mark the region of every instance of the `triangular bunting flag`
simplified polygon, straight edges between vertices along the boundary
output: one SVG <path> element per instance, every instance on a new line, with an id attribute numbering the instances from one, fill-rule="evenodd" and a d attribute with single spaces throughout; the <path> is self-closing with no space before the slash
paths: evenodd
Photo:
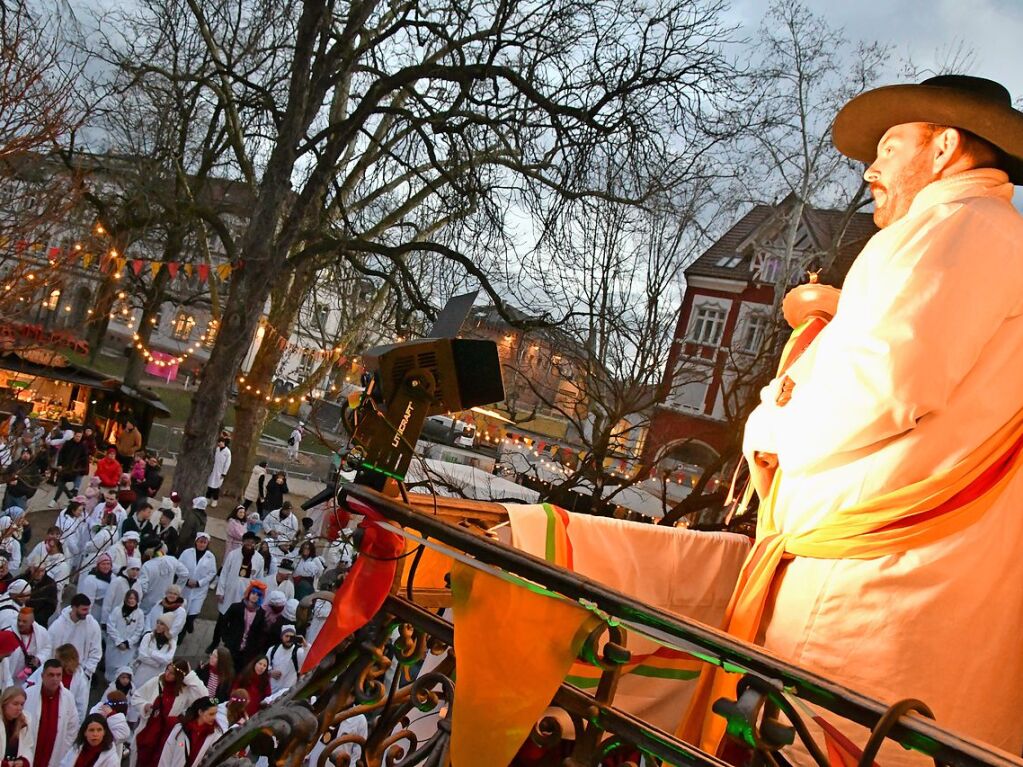
<path id="1" fill-rule="evenodd" d="M 60 257 L 61 253 L 61 248 L 56 246 L 51 246 L 47 252 L 47 258 L 51 260 L 55 260 Z"/>
<path id="2" fill-rule="evenodd" d="M 221 281 L 226 281 L 230 277 L 232 270 L 232 266 L 228 263 L 217 265 L 216 270 L 217 275 Z"/>
<path id="3" fill-rule="evenodd" d="M 179 264 L 176 262 L 168 262 L 166 265 L 167 270 L 170 277 L 172 279 L 176 278 L 179 268 Z"/>
<path id="4" fill-rule="evenodd" d="M 93 261 L 94 257 L 92 253 L 85 252 L 82 258 L 82 265 L 84 269 L 88 269 L 91 265 Z"/>
<path id="5" fill-rule="evenodd" d="M 191 278 L 193 276 L 194 268 L 192 264 L 186 263 L 183 267 L 185 274 L 187 278 Z"/>
<path id="6" fill-rule="evenodd" d="M 197 268 L 198 275 L 200 283 L 204 283 L 208 280 L 210 268 L 208 264 L 200 264 Z"/>
<path id="7" fill-rule="evenodd" d="M 143 267 L 143 261 L 140 259 L 134 259 L 132 262 L 132 269 L 135 275 L 138 276 L 140 275 Z"/>
<path id="8" fill-rule="evenodd" d="M 151 262 L 150 267 L 151 274 L 154 279 L 156 278 L 159 272 L 162 265 L 160 262 Z"/>
<path id="9" fill-rule="evenodd" d="M 123 257 L 119 257 L 114 259 L 115 266 L 116 272 L 123 275 L 124 270 L 127 264 L 127 259 Z"/>

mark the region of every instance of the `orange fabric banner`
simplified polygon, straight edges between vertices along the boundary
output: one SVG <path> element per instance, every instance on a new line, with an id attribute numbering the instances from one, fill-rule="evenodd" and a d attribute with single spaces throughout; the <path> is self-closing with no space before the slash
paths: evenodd
<path id="1" fill-rule="evenodd" d="M 598 618 L 573 602 L 531 591 L 528 586 L 512 583 L 456 562 L 452 574 L 457 696 L 452 711 L 451 750 L 452 767 L 472 767 L 509 764 L 552 699 L 573 664 L 588 634 L 598 625 Z"/>

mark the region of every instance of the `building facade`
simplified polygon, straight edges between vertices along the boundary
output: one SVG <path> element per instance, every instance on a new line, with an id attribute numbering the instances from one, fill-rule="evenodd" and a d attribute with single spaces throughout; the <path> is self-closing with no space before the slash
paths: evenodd
<path id="1" fill-rule="evenodd" d="M 662 386 L 671 393 L 653 415 L 645 450 L 661 455 L 667 463 L 705 465 L 736 444 L 741 435 L 742 424 L 761 387 L 772 375 L 788 330 L 780 316 L 778 298 L 791 287 L 805 280 L 807 268 L 821 269 L 820 281 L 840 287 L 852 261 L 876 230 L 870 214 L 810 208 L 791 195 L 777 205 L 755 205 L 685 271 L 687 287 Z"/>

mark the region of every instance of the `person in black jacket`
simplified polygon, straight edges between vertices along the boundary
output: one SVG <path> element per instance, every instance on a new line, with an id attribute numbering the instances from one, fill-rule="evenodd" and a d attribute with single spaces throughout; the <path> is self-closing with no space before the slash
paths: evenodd
<path id="1" fill-rule="evenodd" d="M 72 438 L 63 443 L 57 454 L 57 488 L 53 501 L 53 506 L 57 504 L 63 493 L 70 501 L 77 493 L 83 476 L 87 475 L 89 471 L 89 455 L 86 444 L 82 442 L 83 432 L 79 429 L 74 429 Z M 68 482 L 72 483 L 74 489 L 68 490 Z"/>
<path id="2" fill-rule="evenodd" d="M 127 517 L 122 525 L 121 534 L 131 531 L 137 532 L 140 537 L 139 548 L 144 551 L 160 544 L 160 537 L 151 519 L 153 510 L 151 503 L 145 502 L 136 510 Z"/>
<path id="3" fill-rule="evenodd" d="M 43 626 L 48 625 L 50 619 L 57 609 L 58 595 L 57 584 L 47 573 L 42 565 L 32 566 L 27 582 L 31 589 L 31 593 L 26 604 L 34 609 L 36 622 Z"/>
<path id="4" fill-rule="evenodd" d="M 202 665 L 195 673 L 207 688 L 208 694 L 222 703 L 228 700 L 234 680 L 234 670 L 232 657 L 230 651 L 224 647 L 218 647 L 210 655 L 208 662 Z"/>
<path id="5" fill-rule="evenodd" d="M 145 474 L 142 481 L 132 481 L 132 488 L 136 493 L 139 498 L 152 498 L 156 496 L 163 483 L 162 468 L 160 464 L 160 460 L 155 454 L 149 453 L 146 458 Z"/>
<path id="6" fill-rule="evenodd" d="M 262 505 L 261 516 L 265 517 L 267 513 L 281 508 L 285 499 L 285 495 L 289 493 L 289 489 L 286 480 L 286 475 L 282 470 L 274 473 L 272 480 L 265 484 L 265 491 L 264 500 Z"/>
<path id="7" fill-rule="evenodd" d="M 30 498 L 34 496 L 42 481 L 42 473 L 46 467 L 45 453 L 40 452 L 39 457 L 33 458 L 32 452 L 28 449 L 23 449 L 19 458 L 11 466 L 6 476 L 7 487 L 3 505 L 4 510 L 14 506 L 26 509 Z"/>
<path id="8" fill-rule="evenodd" d="M 174 510 L 169 508 L 161 508 L 159 523 L 156 529 L 156 534 L 161 542 L 166 545 L 168 552 L 176 555 L 178 551 L 179 532 L 173 525 L 175 514 Z"/>
<path id="9" fill-rule="evenodd" d="M 265 584 L 256 581 L 250 584 L 241 600 L 231 605 L 224 614 L 222 634 L 223 642 L 239 666 L 243 666 L 262 652 L 262 641 L 265 634 L 265 611 L 260 607 L 265 594 Z"/>

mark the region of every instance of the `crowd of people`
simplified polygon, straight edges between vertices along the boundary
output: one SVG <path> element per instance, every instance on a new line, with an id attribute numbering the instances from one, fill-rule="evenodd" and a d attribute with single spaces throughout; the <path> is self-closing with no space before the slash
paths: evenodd
<path id="1" fill-rule="evenodd" d="M 184 538 L 179 494 L 156 499 L 164 481 L 160 458 L 143 450 L 141 435 L 128 423 L 107 450 L 100 450 L 90 429 L 67 429 L 71 434 L 25 440 L 24 433 L 36 435 L 26 417 L 17 414 L 6 423 L 5 450 L 15 444 L 22 452 L 4 468 L 6 485 L 0 518 L 0 754 L 4 767 L 119 767 L 125 759 L 131 766 L 192 767 L 225 731 L 243 723 L 266 703 L 295 685 L 307 649 L 326 618 L 330 603 L 318 601 L 304 637 L 295 628 L 299 600 L 351 565 L 349 549 L 337 541 L 325 547 L 308 520 L 300 520 L 290 502 L 285 474 L 268 472 L 264 461 L 253 470 L 254 489 L 227 517 L 224 561 L 218 562 L 205 529 Z M 50 480 L 56 489 L 51 508 L 66 497 L 54 523 L 34 538 L 27 503 Z M 189 658 L 181 649 L 212 593 L 218 609 L 212 640 L 203 653 L 195 649 Z M 192 499 L 191 507 L 200 511 L 215 503 L 229 462 L 228 439 L 222 435 L 206 495 Z"/>

